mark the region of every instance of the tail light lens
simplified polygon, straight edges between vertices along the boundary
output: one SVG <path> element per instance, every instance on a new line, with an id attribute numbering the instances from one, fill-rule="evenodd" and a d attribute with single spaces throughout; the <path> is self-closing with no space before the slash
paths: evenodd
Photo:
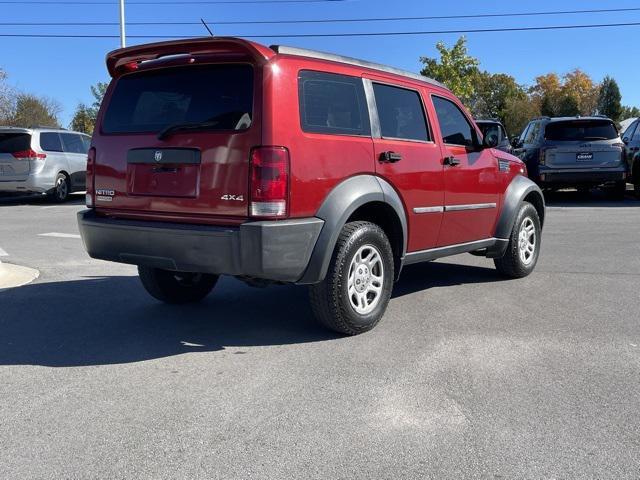
<path id="1" fill-rule="evenodd" d="M 38 159 L 42 160 L 46 158 L 46 154 L 42 153 L 38 153 L 31 149 L 27 150 L 12 152 L 12 156 L 17 159 L 30 160 L 38 160 Z"/>
<path id="2" fill-rule="evenodd" d="M 279 218 L 286 217 L 288 212 L 290 164 L 289 151 L 284 147 L 270 146 L 268 147 L 256 147 L 251 151 L 250 213 L 251 217 L 268 218 Z"/>
<path id="3" fill-rule="evenodd" d="M 94 187 L 95 171 L 96 149 L 93 147 L 91 147 L 88 152 L 87 160 L 86 173 L 86 205 L 89 209 L 94 207 L 94 194 L 95 190 Z"/>
<path id="4" fill-rule="evenodd" d="M 545 165 L 547 160 L 547 156 L 550 156 L 555 155 L 555 148 L 542 148 L 540 149 L 539 158 L 539 164 L 541 165 Z"/>

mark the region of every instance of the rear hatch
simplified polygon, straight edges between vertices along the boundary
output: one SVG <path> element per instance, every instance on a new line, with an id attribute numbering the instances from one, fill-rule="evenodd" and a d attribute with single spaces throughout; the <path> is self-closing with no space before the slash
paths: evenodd
<path id="1" fill-rule="evenodd" d="M 135 51 L 129 53 L 124 73 L 115 77 L 108 90 L 92 144 L 96 148 L 94 185 L 96 209 L 124 215 L 164 217 L 172 221 L 192 221 L 207 218 L 246 218 L 248 214 L 249 161 L 251 149 L 261 144 L 260 107 L 261 103 L 262 57 L 246 42 L 228 43 L 211 41 L 204 44 L 162 44 L 157 51 L 166 53 L 166 45 L 177 46 L 190 53 L 174 53 L 176 48 L 170 49 L 171 56 L 135 62 Z M 108 60 L 111 71 L 117 61 L 112 55 Z M 144 58 L 151 56 L 149 46 L 144 46 Z"/>
<path id="2" fill-rule="evenodd" d="M 32 155 L 31 146 L 31 134 L 23 131 L 0 130 L 0 181 L 24 181 L 28 178 L 31 168 L 30 164 Z"/>
<path id="3" fill-rule="evenodd" d="M 605 168 L 612 168 L 620 166 L 622 159 L 622 143 L 619 138 L 619 134 L 613 123 L 607 119 L 572 119 L 572 120 L 552 122 L 547 125 L 545 131 L 545 142 L 541 154 L 541 158 L 548 167 L 555 168 L 578 169 Z"/>

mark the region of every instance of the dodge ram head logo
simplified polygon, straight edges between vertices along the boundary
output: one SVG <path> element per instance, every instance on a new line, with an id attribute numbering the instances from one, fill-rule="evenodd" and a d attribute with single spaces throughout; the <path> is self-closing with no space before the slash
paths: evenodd
<path id="1" fill-rule="evenodd" d="M 162 161 L 163 156 L 163 152 L 161 151 L 155 151 L 154 156 L 154 161 L 158 163 Z"/>

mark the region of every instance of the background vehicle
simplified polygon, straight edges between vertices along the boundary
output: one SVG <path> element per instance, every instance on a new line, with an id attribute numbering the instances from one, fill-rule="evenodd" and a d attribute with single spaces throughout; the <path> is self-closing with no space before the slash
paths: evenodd
<path id="1" fill-rule="evenodd" d="M 543 117 L 531 121 L 524 130 L 518 142 L 514 147 L 514 153 L 526 163 L 530 178 L 544 188 L 554 189 L 572 187 L 583 189 L 606 184 L 612 187 L 612 193 L 618 198 L 623 198 L 626 188 L 626 166 L 623 160 L 623 145 L 615 125 L 610 119 L 602 117 L 573 117 L 555 118 Z"/>
<path id="2" fill-rule="evenodd" d="M 495 135 L 497 138 L 497 145 L 495 148 L 511 154 L 513 149 L 505 128 L 499 120 L 491 119 L 479 119 L 475 121 L 482 133 L 484 137 L 488 137 L 490 135 Z"/>
<path id="3" fill-rule="evenodd" d="M 55 201 L 65 201 L 71 192 L 85 190 L 87 152 L 90 144 L 90 137 L 84 134 L 60 129 L 41 127 L 28 128 L 0 127 L 0 192 L 48 193 Z"/>
<path id="4" fill-rule="evenodd" d="M 640 198 L 640 119 L 636 119 L 624 132 L 622 135 L 622 140 L 624 144 L 625 157 L 628 169 L 632 182 L 634 185 L 634 191 L 637 197 Z"/>
<path id="5" fill-rule="evenodd" d="M 346 334 L 356 334 L 372 329 L 383 316 L 402 266 L 469 251 L 493 259 L 499 272 L 516 279 L 532 273 L 539 255 L 544 202 L 540 189 L 526 177 L 523 162 L 482 142 L 480 132 L 457 98 L 441 84 L 418 75 L 340 56 L 288 47 L 268 47 L 234 38 L 205 38 L 137 46 L 109 53 L 106 63 L 113 78 L 101 108 L 88 157 L 87 204 L 91 209 L 79 213 L 78 220 L 85 247 L 92 257 L 138 265 L 143 285 L 152 296 L 168 303 L 199 301 L 211 291 L 221 274 L 233 275 L 250 283 L 280 282 L 309 285 L 312 309 L 317 319 L 327 327 Z"/>

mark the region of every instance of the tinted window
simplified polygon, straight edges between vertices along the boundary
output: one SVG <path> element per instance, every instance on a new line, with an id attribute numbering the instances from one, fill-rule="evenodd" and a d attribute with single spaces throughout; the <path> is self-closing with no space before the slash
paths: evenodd
<path id="1" fill-rule="evenodd" d="M 537 140 L 539 136 L 541 128 L 541 123 L 539 122 L 532 123 L 525 136 L 523 142 L 525 144 L 534 144 Z"/>
<path id="2" fill-rule="evenodd" d="M 495 135 L 500 142 L 503 138 L 502 131 L 500 125 L 491 123 L 486 123 L 484 124 L 478 124 L 482 133 L 485 138 L 491 135 Z"/>
<path id="3" fill-rule="evenodd" d="M 125 75 L 118 80 L 107 109 L 102 127 L 104 133 L 158 132 L 170 125 L 208 122 L 205 130 L 240 130 L 250 127 L 252 116 L 253 92 L 253 69 L 248 65 L 204 65 L 198 66 L 177 67 Z"/>
<path id="4" fill-rule="evenodd" d="M 637 123 L 638 122 L 634 122 L 630 125 L 628 126 L 622 135 L 623 138 L 626 138 L 631 139 L 634 133 Z"/>
<path id="5" fill-rule="evenodd" d="M 424 141 L 430 140 L 421 100 L 418 92 L 381 84 L 372 84 L 375 96 L 380 124 L 382 137 Z"/>
<path id="6" fill-rule="evenodd" d="M 434 96 L 433 101 L 440 127 L 444 143 L 453 145 L 474 146 L 476 137 L 475 130 L 462 112 L 455 103 L 443 98 Z"/>
<path id="7" fill-rule="evenodd" d="M 553 141 L 575 141 L 598 140 L 608 140 L 618 138 L 618 133 L 613 123 L 607 120 L 572 120 L 568 121 L 555 122 L 547 124 L 545 131 L 545 139 Z"/>
<path id="8" fill-rule="evenodd" d="M 89 149 L 91 144 L 91 138 L 87 136 L 83 135 L 81 137 L 84 144 L 85 153 L 86 151 L 87 153 Z"/>
<path id="9" fill-rule="evenodd" d="M 366 100 L 361 78 L 309 71 L 301 71 L 298 84 L 300 104 L 301 125 L 304 132 L 335 134 L 358 135 L 370 135 L 370 126 Z"/>
<path id="10" fill-rule="evenodd" d="M 31 137 L 29 134 L 19 133 L 0 133 L 0 153 L 12 153 L 20 151 L 29 150 L 30 148 Z"/>
<path id="11" fill-rule="evenodd" d="M 40 144 L 41 148 L 45 151 L 56 152 L 62 152 L 63 150 L 59 134 L 54 132 L 47 133 L 40 133 Z"/>
<path id="12" fill-rule="evenodd" d="M 64 148 L 64 151 L 68 153 L 73 153 L 86 154 L 88 150 L 85 146 L 81 136 L 77 134 L 71 134 L 63 133 L 61 135 Z"/>

